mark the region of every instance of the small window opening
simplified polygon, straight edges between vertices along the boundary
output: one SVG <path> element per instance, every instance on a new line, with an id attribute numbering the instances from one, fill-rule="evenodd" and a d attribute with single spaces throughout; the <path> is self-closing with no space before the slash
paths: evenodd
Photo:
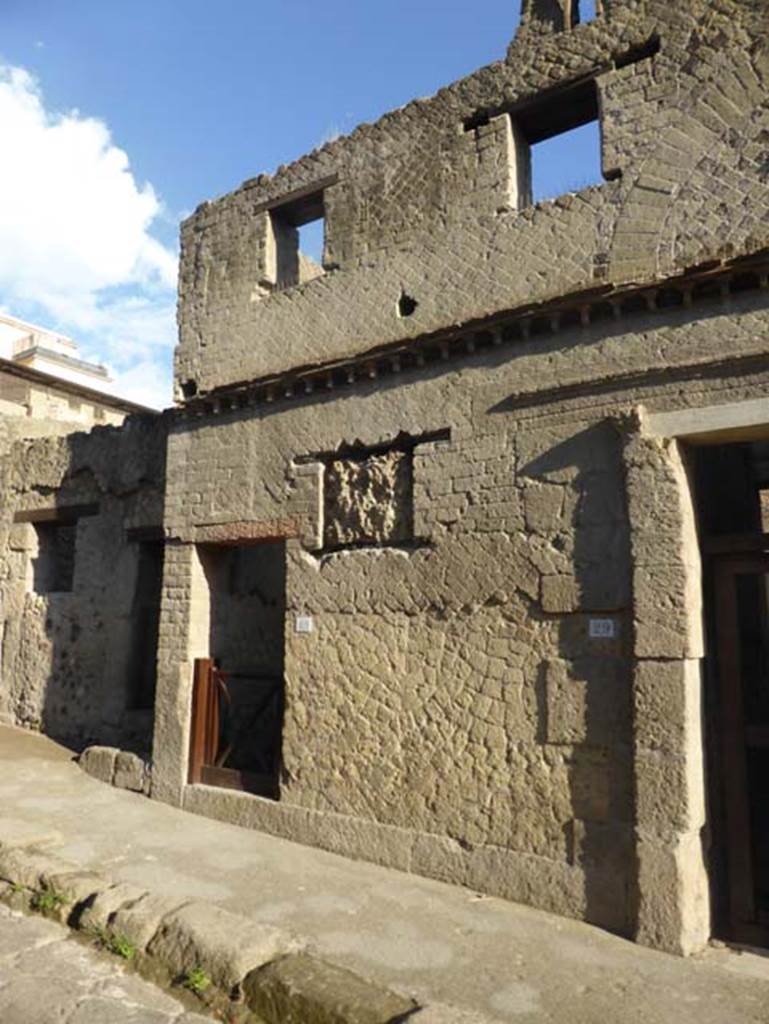
<path id="1" fill-rule="evenodd" d="M 531 148 L 531 164 L 532 198 L 535 203 L 570 192 L 577 192 L 604 181 L 601 166 L 601 140 L 599 123 L 595 121 L 555 136 Z"/>
<path id="2" fill-rule="evenodd" d="M 324 274 L 325 222 L 324 192 L 319 191 L 273 209 L 270 213 L 274 246 L 274 264 L 271 275 L 277 288 L 283 289 L 312 280 Z"/>
<path id="3" fill-rule="evenodd" d="M 398 301 L 398 315 L 402 318 L 410 317 L 416 310 L 418 306 L 418 302 L 411 296 L 404 292 L 402 292 Z"/>
<path id="4" fill-rule="evenodd" d="M 564 89 L 554 90 L 512 114 L 515 140 L 518 205 L 522 207 L 531 201 L 538 202 L 604 182 L 601 164 L 601 138 L 597 86 L 593 79 Z"/>
<path id="5" fill-rule="evenodd" d="M 41 594 L 71 592 L 73 587 L 77 522 L 42 522 L 34 524 L 38 547 L 36 556 L 32 562 L 32 587 L 35 592 Z"/>
<path id="6" fill-rule="evenodd" d="M 578 23 L 586 23 L 594 20 L 598 17 L 597 0 L 578 0 L 577 5 L 577 19 Z"/>
<path id="7" fill-rule="evenodd" d="M 299 241 L 299 252 L 305 256 L 315 261 L 322 270 L 325 235 L 325 223 L 324 218 L 319 218 L 298 227 Z"/>

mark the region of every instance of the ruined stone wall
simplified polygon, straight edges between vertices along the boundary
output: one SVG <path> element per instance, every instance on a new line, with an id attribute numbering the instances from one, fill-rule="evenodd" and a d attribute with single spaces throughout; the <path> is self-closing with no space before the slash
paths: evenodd
<path id="1" fill-rule="evenodd" d="M 200 208 L 183 226 L 177 385 L 185 398 L 326 361 L 321 382 L 298 378 L 190 404 L 164 419 L 131 419 L 123 429 L 21 441 L 0 418 L 1 714 L 69 741 L 141 745 L 149 716 L 128 713 L 138 657 L 155 658 L 136 631 L 141 536 L 165 536 L 152 795 L 195 810 L 589 920 L 663 948 L 689 952 L 708 938 L 706 832 L 700 724 L 700 566 L 684 446 L 647 435 L 641 405 L 653 411 L 722 404 L 765 395 L 769 380 L 766 247 L 769 240 L 769 54 L 763 5 L 745 0 L 604 0 L 597 20 L 573 27 L 575 2 L 526 0 L 527 18 L 506 59 Z M 193 662 L 215 654 L 236 670 L 285 670 L 280 802 L 187 783 Z M 576 102 L 600 105 L 605 184 L 531 207 L 528 146 Z M 320 211 L 327 217 L 323 274 L 295 252 L 297 228 Z M 436 358 L 388 356 L 381 376 L 378 348 L 432 334 Z M 708 282 L 723 261 L 763 253 L 764 264 L 737 266 Z M 242 583 L 233 585 L 238 547 L 248 544 Z M 363 351 L 372 354 L 354 369 L 333 362 Z M 662 284 L 631 295 L 631 283 Z M 533 313 L 514 325 L 507 312 Z"/>
<path id="2" fill-rule="evenodd" d="M 185 418 L 170 433 L 166 529 L 173 541 L 167 567 L 153 794 L 196 810 L 581 917 L 629 934 L 637 925 L 639 775 L 646 809 L 654 798 L 656 753 L 637 749 L 634 702 L 638 671 L 650 680 L 665 627 L 675 636 L 681 624 L 655 602 L 654 579 L 663 590 L 677 581 L 641 553 L 627 506 L 628 459 L 625 414 L 641 402 L 652 408 L 719 403 L 762 394 L 769 378 L 764 339 L 769 318 L 765 290 L 727 298 L 571 328 L 410 373 L 282 403 Z M 196 544 L 240 536 L 288 537 L 285 713 L 280 804 L 205 787 L 185 787 L 192 657 L 207 654 L 207 590 L 195 583 Z M 648 926 L 649 942 L 669 948 L 695 948 L 705 929 L 700 884 L 697 923 L 684 943 L 675 926 Z M 692 856 L 704 819 L 687 818 L 685 839 Z M 675 756 L 696 762 L 703 752 L 692 743 Z M 694 676 L 670 654 L 664 671 Z M 615 636 L 594 635 L 596 620 L 612 623 Z M 297 633 L 296 617 L 312 616 L 313 632 Z M 670 496 L 676 470 L 658 470 Z M 659 834 L 644 833 L 654 851 L 666 849 Z M 671 598 L 685 610 L 691 583 Z M 695 667 L 702 650 L 680 653 Z M 663 900 L 676 917 L 674 896 Z"/>
<path id="3" fill-rule="evenodd" d="M 754 398 L 766 389 L 769 73 L 765 9 L 749 0 L 604 0 L 594 21 L 578 25 L 576 1 L 525 0 L 523 24 L 504 60 L 198 209 L 183 227 L 176 382 L 184 408 L 170 435 L 165 524 L 167 534 L 152 795 L 194 810 L 570 914 L 681 953 L 698 948 L 708 937 L 705 807 L 699 722 L 701 657 L 699 558 L 682 446 L 646 436 L 641 405 L 661 410 Z M 286 542 L 285 705 L 279 802 L 186 783 L 193 659 L 210 655 L 213 601 L 202 546 L 261 539 Z M 600 116 L 604 184 L 531 205 L 531 146 L 594 115 Z M 295 229 L 321 213 L 326 220 L 324 273 L 301 283 Z"/>
<path id="4" fill-rule="evenodd" d="M 156 653 L 144 628 L 137 629 L 136 608 L 140 553 L 138 535 L 126 532 L 162 527 L 165 454 L 165 422 L 159 417 L 134 417 L 121 428 L 98 428 L 90 432 L 23 440 L 12 443 L 0 461 L 3 499 L 0 526 L 0 607 L 2 611 L 0 710 L 7 721 L 43 731 L 77 747 L 94 740 L 148 748 L 152 722 L 151 708 L 137 708 L 132 690 L 138 676 L 137 647 L 143 647 L 141 659 L 154 659 Z"/>
<path id="5" fill-rule="evenodd" d="M 54 380 L 48 385 L 26 379 L 16 374 L 7 372 L 0 367 L 0 413 L 6 419 L 10 418 L 7 428 L 17 437 L 26 437 L 50 435 L 89 429 L 97 425 L 120 425 L 126 417 L 126 412 L 112 407 L 107 395 L 102 402 L 92 396 L 78 395 L 67 389 L 65 383 L 59 388 Z"/>
<path id="6" fill-rule="evenodd" d="M 769 181 L 765 142 L 768 121 L 769 54 L 761 6 L 732 0 L 689 0 L 676 4 L 649 0 L 606 5 L 606 15 L 563 34 L 519 33 L 504 61 L 483 69 L 426 100 L 418 100 L 268 176 L 257 177 L 230 195 L 204 205 L 183 225 L 177 384 L 189 394 L 425 334 L 460 322 L 568 294 L 662 276 L 708 261 L 762 248 L 768 241 Z M 593 76 L 599 96 L 606 184 L 533 206 L 527 205 L 525 138 L 545 129 L 555 115 L 584 100 L 584 82 Z M 324 194 L 326 219 L 325 275 L 295 288 L 276 289 L 271 267 L 272 218 L 314 189 Z M 417 303 L 408 316 L 398 310 L 404 292 Z"/>

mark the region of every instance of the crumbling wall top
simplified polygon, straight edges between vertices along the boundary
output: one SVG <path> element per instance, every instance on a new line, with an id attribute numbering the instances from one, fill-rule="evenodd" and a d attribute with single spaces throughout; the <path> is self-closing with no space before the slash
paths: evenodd
<path id="1" fill-rule="evenodd" d="M 579 21 L 580 9 L 579 0 L 523 0 L 519 33 L 540 32 L 559 32 L 574 27 Z"/>
<path id="2" fill-rule="evenodd" d="M 189 398 L 420 337 L 504 312 L 602 288 L 659 280 L 717 258 L 758 251 L 769 245 L 769 181 L 762 138 L 767 129 L 769 70 L 761 10 L 753 0 L 596 0 L 594 9 L 581 0 L 524 0 L 522 25 L 505 59 L 360 128 L 268 176 L 253 179 L 231 194 L 204 205 L 183 225 L 176 380 L 179 397 Z M 538 197 L 531 188 L 536 146 L 590 124 L 601 127 L 592 137 L 599 176 L 581 182 L 579 157 L 574 157 L 574 186 L 551 200 Z M 325 228 L 321 263 L 301 259 L 297 237 L 307 223 L 322 219 Z"/>

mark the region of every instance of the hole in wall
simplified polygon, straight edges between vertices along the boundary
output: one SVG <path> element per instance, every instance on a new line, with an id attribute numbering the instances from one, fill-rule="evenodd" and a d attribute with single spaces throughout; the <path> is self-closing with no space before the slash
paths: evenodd
<path id="1" fill-rule="evenodd" d="M 403 290 L 398 301 L 398 313 L 399 317 L 404 318 L 411 316 L 414 313 L 418 306 L 418 302 L 411 296 L 404 291 Z"/>
<path id="2" fill-rule="evenodd" d="M 198 388 L 197 387 L 197 383 L 193 380 L 187 380 L 181 384 L 182 396 L 186 399 L 188 399 L 196 396 Z"/>
<path id="3" fill-rule="evenodd" d="M 484 112 L 479 112 L 467 118 L 463 122 L 463 131 L 468 132 L 490 124 L 490 116 Z"/>

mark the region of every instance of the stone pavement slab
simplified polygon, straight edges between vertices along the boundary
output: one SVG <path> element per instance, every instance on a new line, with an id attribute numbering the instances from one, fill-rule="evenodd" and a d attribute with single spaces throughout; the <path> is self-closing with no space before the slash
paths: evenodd
<path id="1" fill-rule="evenodd" d="M 189 1012 L 176 1000 L 139 978 L 125 973 L 120 967 L 72 939 L 68 928 L 41 918 L 27 918 L 0 905 L 0 1021 L 4 1024 L 209 1024 L 210 1018 Z"/>
<path id="2" fill-rule="evenodd" d="M 388 987 L 428 1007 L 413 1017 L 415 1024 L 486 1024 L 490 1021 L 523 1024 L 592 1024 L 625 1020 L 645 1024 L 769 1024 L 769 956 L 716 948 L 686 961 L 648 950 L 586 925 L 462 889 L 304 847 L 263 834 L 201 818 L 95 781 L 62 756 L 62 749 L 38 736 L 0 727 L 0 838 L 45 826 L 51 836 L 45 851 L 122 882 L 135 884 L 181 901 L 204 901 L 298 935 L 323 959 Z"/>

